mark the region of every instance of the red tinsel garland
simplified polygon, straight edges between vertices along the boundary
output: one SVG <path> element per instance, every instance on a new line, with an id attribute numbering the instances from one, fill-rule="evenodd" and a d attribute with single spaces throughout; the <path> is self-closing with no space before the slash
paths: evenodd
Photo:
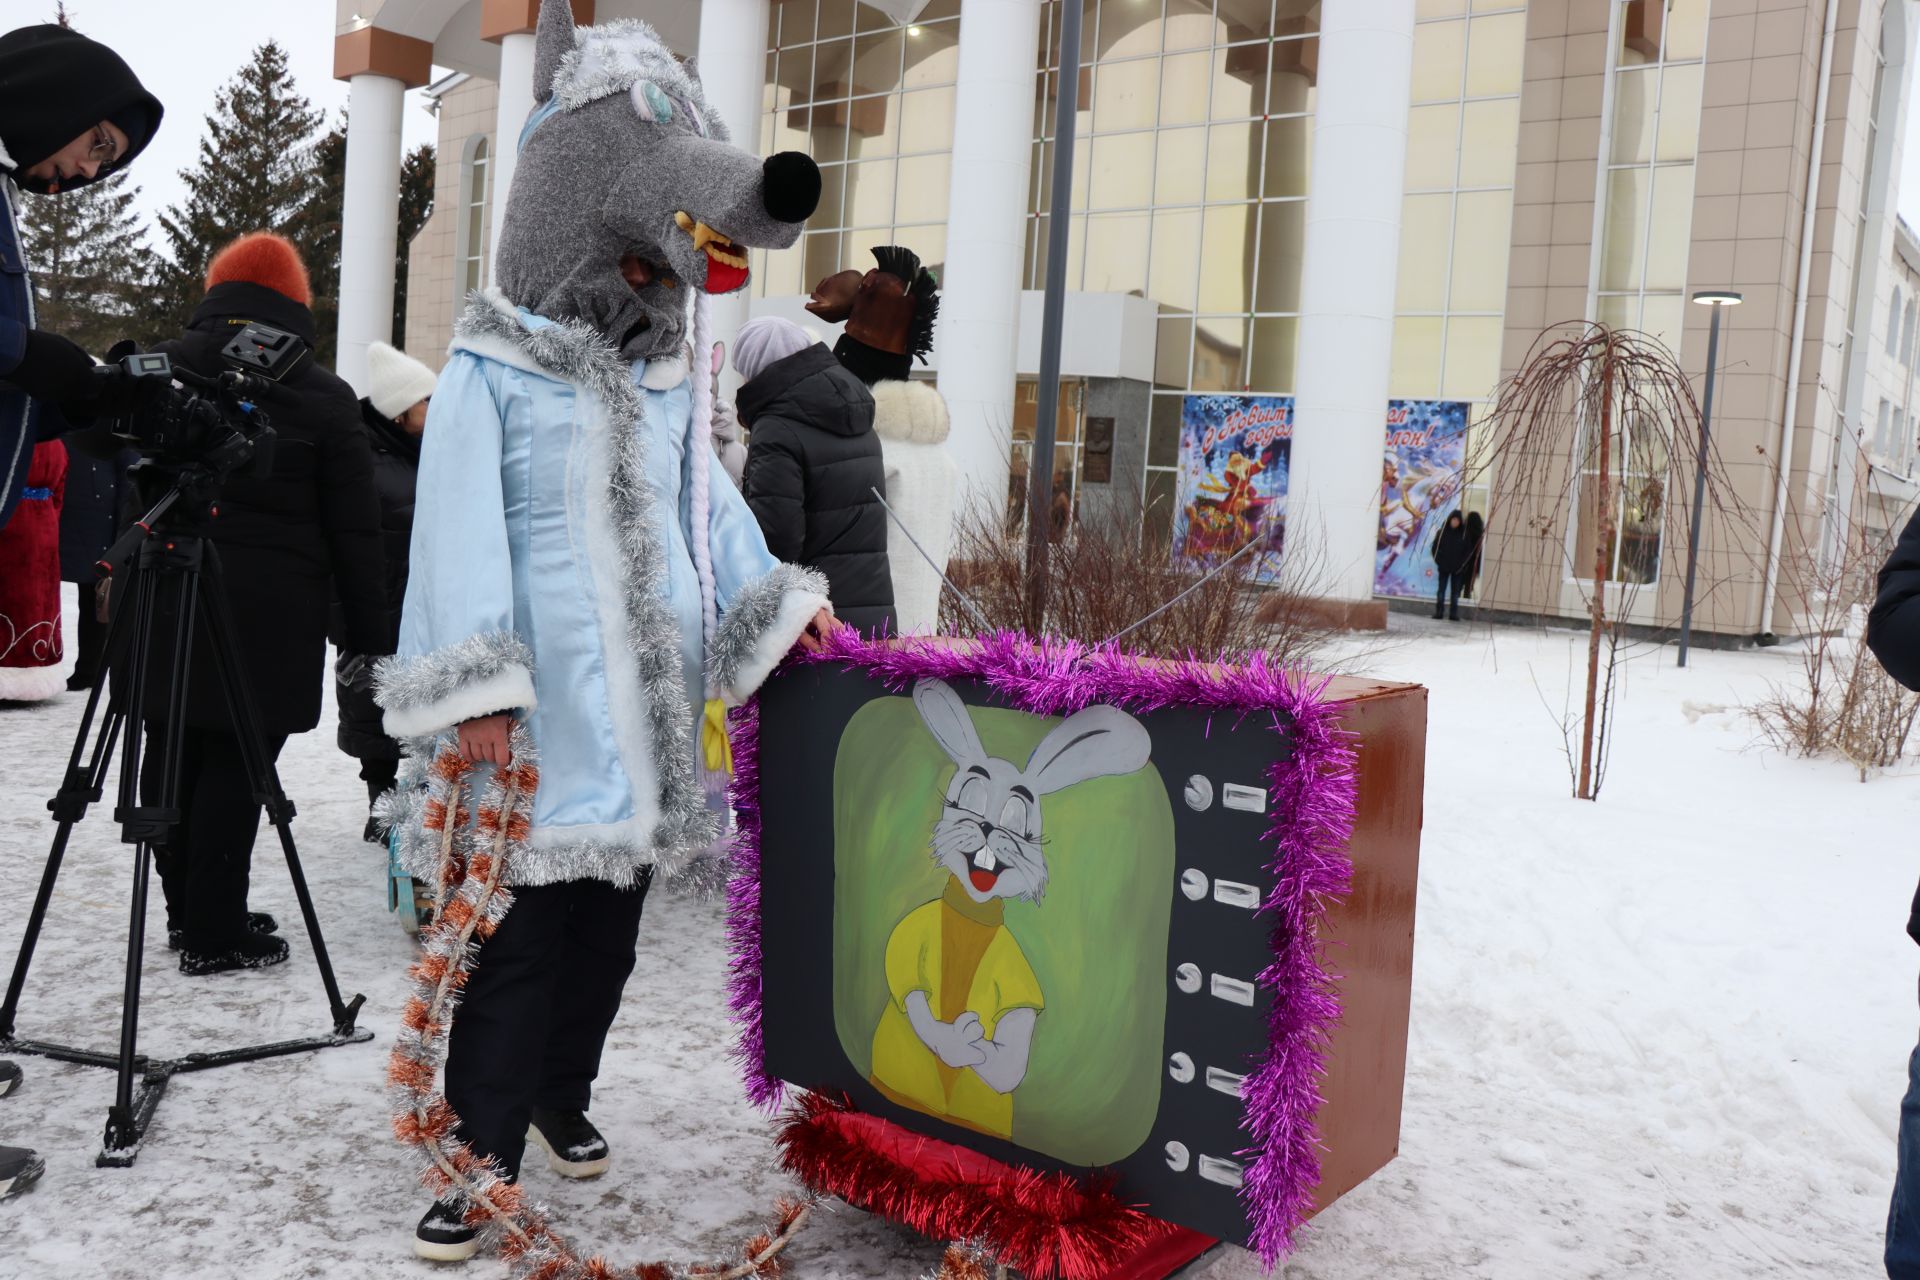
<path id="1" fill-rule="evenodd" d="M 858 1112 L 848 1100 L 808 1092 L 782 1118 L 776 1135 L 785 1168 L 817 1193 L 830 1194 L 936 1239 L 977 1241 L 991 1249 L 996 1260 L 1038 1280 L 1096 1280 L 1145 1247 L 1179 1229 L 1120 1201 L 1107 1185 L 1085 1185 L 1068 1175 L 1008 1166 L 968 1150 L 901 1130 L 884 1120 Z"/>

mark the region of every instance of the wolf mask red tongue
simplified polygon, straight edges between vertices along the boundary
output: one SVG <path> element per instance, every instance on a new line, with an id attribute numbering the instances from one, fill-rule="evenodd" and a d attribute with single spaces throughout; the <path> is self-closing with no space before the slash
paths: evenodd
<path id="1" fill-rule="evenodd" d="M 709 258 L 704 289 L 708 294 L 723 294 L 732 292 L 744 286 L 749 278 L 749 270 Z"/>

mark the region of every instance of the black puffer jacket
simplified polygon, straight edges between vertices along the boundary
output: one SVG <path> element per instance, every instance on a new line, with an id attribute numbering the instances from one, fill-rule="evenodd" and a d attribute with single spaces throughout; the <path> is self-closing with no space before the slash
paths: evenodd
<path id="1" fill-rule="evenodd" d="M 69 442 L 69 470 L 60 515 L 60 560 L 63 580 L 85 585 L 94 583 L 99 576 L 96 564 L 117 537 L 130 514 L 123 510 L 130 498 L 129 468 L 140 456 L 131 448 L 122 449 L 112 458 L 94 457 Z"/>
<path id="2" fill-rule="evenodd" d="M 1443 574 L 1455 574 L 1464 573 L 1472 562 L 1474 547 L 1465 527 L 1448 519 L 1434 541 L 1433 552 L 1436 568 Z"/>
<path id="3" fill-rule="evenodd" d="M 888 517 L 873 491 L 886 492 L 881 443 L 873 431 L 874 403 L 868 389 L 824 346 L 815 344 L 767 367 L 740 388 L 736 406 L 751 435 L 743 489 L 774 557 L 821 571 L 828 580 L 836 616 L 869 635 L 893 626 L 893 594 L 887 551 Z"/>
<path id="4" fill-rule="evenodd" d="M 351 388 L 307 355 L 263 403 L 276 432 L 271 471 L 263 477 L 236 475 L 224 482 L 210 531 L 221 560 L 242 666 L 269 735 L 311 730 L 319 720 L 330 609 L 337 585 L 348 645 L 359 653 L 390 654 L 395 634 L 386 607 L 378 506 L 372 485 L 372 458 Z M 311 345 L 315 336 L 310 309 L 261 286 L 231 281 L 210 290 L 181 338 L 157 345 L 178 363 L 208 375 L 226 368 L 218 352 L 247 322 L 258 321 L 293 333 Z M 231 723 L 205 638 L 195 646 L 187 719 L 196 726 L 225 730 Z M 153 680 L 145 712 L 150 719 L 165 716 L 165 691 Z M 153 633 L 163 661 L 171 642 L 172 622 L 162 618 Z"/>
<path id="5" fill-rule="evenodd" d="M 378 498 L 385 565 L 384 598 L 389 621 L 396 635 L 407 585 L 410 546 L 421 441 L 378 413 L 367 399 L 360 400 L 362 422 L 373 454 L 373 487 Z M 400 759 L 399 745 L 383 731 L 382 712 L 373 698 L 373 668 L 375 656 L 354 651 L 347 643 L 344 621 L 337 610 L 333 639 L 341 651 L 335 669 L 339 723 L 337 740 L 340 750 L 359 759 Z"/>
<path id="6" fill-rule="evenodd" d="M 1910 689 L 1920 690 L 1920 514 L 1916 514 L 1909 522 L 1879 576 L 1877 596 L 1869 614 L 1866 639 L 1868 645 L 1891 677 Z M 1916 893 L 1910 912 L 1907 933 L 1920 943 L 1920 891 Z"/>

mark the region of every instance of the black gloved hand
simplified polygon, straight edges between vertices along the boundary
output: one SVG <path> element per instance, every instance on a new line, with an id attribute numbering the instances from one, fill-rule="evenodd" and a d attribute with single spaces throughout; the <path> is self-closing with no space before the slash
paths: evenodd
<path id="1" fill-rule="evenodd" d="M 95 419 L 109 419 L 124 416 L 151 402 L 171 384 L 169 378 L 158 376 L 135 377 L 118 364 L 97 364 L 82 348 L 60 335 L 40 330 L 27 331 L 24 356 L 18 368 L 5 379 L 34 398 L 59 404 L 76 426 Z"/>
<path id="2" fill-rule="evenodd" d="M 62 403 L 71 413 L 109 419 L 126 416 L 152 402 L 170 387 L 172 380 L 164 376 L 135 376 L 118 364 L 94 366 L 86 389 L 77 397 Z"/>
<path id="3" fill-rule="evenodd" d="M 3 379 L 36 399 L 64 402 L 84 396 L 93 385 L 94 361 L 80 346 L 56 334 L 39 330 L 27 330 L 23 357 L 18 367 Z"/>

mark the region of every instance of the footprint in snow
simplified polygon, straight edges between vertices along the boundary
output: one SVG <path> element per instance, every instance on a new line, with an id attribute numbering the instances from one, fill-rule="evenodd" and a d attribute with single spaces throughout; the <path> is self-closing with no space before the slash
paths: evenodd
<path id="1" fill-rule="evenodd" d="M 1529 1143 L 1509 1141 L 1496 1147 L 1494 1153 L 1497 1159 L 1513 1167 L 1531 1170 L 1545 1170 L 1549 1164 L 1548 1154 L 1542 1149 Z"/>

